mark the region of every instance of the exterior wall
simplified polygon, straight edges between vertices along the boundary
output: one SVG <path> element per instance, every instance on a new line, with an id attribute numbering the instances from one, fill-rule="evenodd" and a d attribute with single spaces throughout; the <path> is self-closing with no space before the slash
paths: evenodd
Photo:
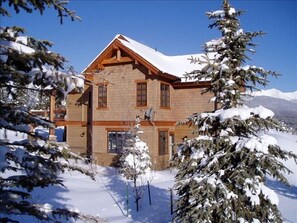
<path id="1" fill-rule="evenodd" d="M 201 95 L 202 89 L 202 88 L 194 88 L 190 89 L 175 89 L 174 91 L 173 98 L 174 96 L 173 104 L 174 116 L 176 120 L 180 120 L 180 121 L 184 120 L 188 117 L 194 113 L 206 111 L 211 111 L 214 109 L 214 105 L 210 100 L 213 96 L 212 94 L 208 93 Z"/>
<path id="2" fill-rule="evenodd" d="M 163 169 L 169 165 L 169 155 L 165 155 L 159 156 L 158 133 L 158 129 L 165 129 L 168 131 L 174 132 L 174 116 L 172 110 L 172 106 L 168 109 L 160 108 L 160 81 L 150 78 L 147 70 L 135 68 L 132 64 L 127 64 L 123 65 L 106 67 L 104 71 L 94 76 L 93 90 L 93 130 L 92 135 L 93 153 L 97 160 L 98 164 L 103 165 L 114 165 L 117 160 L 117 154 L 108 153 L 107 149 L 108 145 L 107 138 L 107 131 L 111 130 L 128 129 L 133 127 L 136 116 L 143 118 L 147 108 L 154 108 L 154 123 L 158 123 L 156 127 L 147 121 L 143 121 L 144 126 L 142 126 L 144 133 L 141 139 L 148 144 L 154 169 Z M 138 81 L 147 81 L 147 107 L 136 107 L 136 85 Z M 107 108 L 98 108 L 98 84 L 103 84 L 101 83 L 107 84 Z M 171 104 L 173 101 L 174 90 L 171 86 Z M 169 122 L 165 126 L 159 123 L 163 123 Z"/>
<path id="3" fill-rule="evenodd" d="M 72 151 L 76 153 L 84 154 L 86 153 L 87 133 L 86 123 L 87 121 L 87 107 L 86 103 L 87 97 L 86 99 L 85 93 L 81 94 L 69 94 L 67 99 L 67 103 L 66 120 L 68 124 L 66 126 L 67 130 L 67 134 L 66 141 L 67 143 L 70 147 Z"/>
<path id="4" fill-rule="evenodd" d="M 137 115 L 143 116 L 146 109 L 152 107 L 155 113 L 154 121 L 171 121 L 176 120 L 172 111 L 174 103 L 173 99 L 175 90 L 170 86 L 171 98 L 171 108 L 160 108 L 160 81 L 156 79 L 150 79 L 151 77 L 146 73 L 138 69 L 135 69 L 132 64 L 106 67 L 102 74 L 94 77 L 93 107 L 94 120 L 114 120 L 129 121 L 134 120 Z M 137 81 L 147 81 L 147 107 L 136 107 L 136 87 Z M 104 83 L 107 84 L 107 93 L 108 97 L 107 108 L 99 109 L 98 106 L 98 88 L 96 84 Z"/>
<path id="5" fill-rule="evenodd" d="M 121 126 L 122 127 L 116 126 L 93 126 L 93 154 L 96 158 L 96 162 L 100 165 L 111 165 L 116 166 L 118 159 L 118 154 L 114 153 L 108 153 L 108 140 L 107 138 L 108 130 L 127 130 L 134 126 L 131 122 L 131 125 Z M 141 137 L 143 141 L 147 143 L 150 153 L 153 169 L 159 170 L 168 167 L 169 163 L 169 154 L 164 155 L 160 156 L 158 149 L 159 148 L 158 141 L 158 130 L 163 129 L 161 130 L 166 130 L 169 132 L 174 130 L 174 126 L 169 127 L 167 126 L 152 126 L 142 125 L 145 123 L 141 123 L 141 128 L 144 133 Z"/>
<path id="6" fill-rule="evenodd" d="M 132 69 L 132 64 L 126 64 L 128 65 L 123 65 L 107 67 L 105 69 L 100 75 L 94 75 L 93 108 L 93 121 L 127 121 L 134 120 L 137 115 L 141 115 L 143 108 L 136 108 L 136 84 L 135 80 L 145 80 L 145 75 L 135 69 Z M 107 108 L 98 108 L 98 88 L 97 84 L 101 83 L 107 84 Z M 150 80 L 148 84 L 149 86 L 151 81 Z"/>
<path id="7" fill-rule="evenodd" d="M 96 159 L 97 164 L 102 165 L 116 165 L 118 159 L 118 155 L 114 153 L 108 153 L 108 130 L 128 130 L 133 127 L 136 116 L 143 118 L 145 111 L 149 108 L 153 108 L 154 114 L 154 118 L 152 124 L 144 119 L 141 123 L 141 127 L 144 132 L 141 139 L 148 144 L 154 169 L 163 169 L 169 166 L 169 160 L 171 153 L 164 155 L 159 155 L 159 130 L 164 130 L 168 132 L 168 139 L 170 134 L 174 135 L 175 142 L 180 142 L 184 136 L 191 138 L 193 129 L 186 126 L 175 126 L 175 122 L 183 120 L 193 113 L 208 110 L 213 110 L 213 103 L 208 102 L 213 95 L 209 94 L 201 95 L 201 89 L 197 88 L 181 89 L 174 89 L 170 84 L 170 108 L 160 108 L 160 85 L 162 81 L 157 79 L 157 76 L 149 74 L 148 70 L 140 65 L 131 64 L 120 64 L 112 66 L 107 66 L 101 73 L 93 75 L 93 81 L 91 86 L 86 86 L 86 90 L 83 94 L 69 95 L 67 113 L 67 119 L 69 123 L 67 126 L 67 142 L 73 150 L 84 154 L 90 146 L 92 154 Z M 136 87 L 138 81 L 145 81 L 147 84 L 147 107 L 136 107 Z M 107 108 L 98 108 L 98 84 L 107 84 Z M 91 101 L 92 105 L 88 105 L 89 90 L 92 95 Z"/>
<path id="8" fill-rule="evenodd" d="M 79 102 L 82 96 L 82 94 L 69 94 L 67 100 L 67 109 L 66 111 L 67 115 L 66 119 L 68 120 L 75 121 L 83 121 L 83 117 L 82 114 L 83 114 L 82 110 L 82 106 Z"/>
<path id="9" fill-rule="evenodd" d="M 68 125 L 67 128 L 67 135 L 66 140 L 68 145 L 69 145 L 72 152 L 83 154 L 86 154 L 86 139 L 87 141 L 86 127 L 79 126 L 72 126 Z"/>
<path id="10" fill-rule="evenodd" d="M 174 104 L 173 108 L 176 121 L 183 121 L 191 115 L 198 112 L 211 111 L 214 109 L 214 104 L 209 100 L 214 96 L 210 93 L 202 94 L 201 96 L 202 88 L 192 88 L 188 89 L 175 89 L 174 94 Z M 196 136 L 192 134 L 195 129 L 195 126 L 190 127 L 187 125 L 178 125 L 175 129 L 175 142 L 180 143 L 184 137 L 192 138 Z"/>

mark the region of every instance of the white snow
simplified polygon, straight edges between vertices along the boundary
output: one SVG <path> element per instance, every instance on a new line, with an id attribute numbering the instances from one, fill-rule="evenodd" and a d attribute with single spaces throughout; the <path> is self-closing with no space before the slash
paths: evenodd
<path id="1" fill-rule="evenodd" d="M 273 137 L 269 135 L 264 134 L 259 137 L 243 138 L 237 138 L 238 141 L 233 141 L 233 143 L 236 143 L 236 150 L 239 150 L 243 148 L 246 148 L 252 151 L 255 151 L 263 153 L 268 154 L 268 149 L 269 145 L 276 145 L 277 143 L 276 139 Z"/>
<path id="2" fill-rule="evenodd" d="M 24 45 L 27 45 L 28 43 L 28 41 L 27 36 L 20 36 L 16 37 L 16 38 L 15 42 L 20 43 Z"/>
<path id="3" fill-rule="evenodd" d="M 276 98 L 292 101 L 297 101 L 297 91 L 291 92 L 283 92 L 277 89 L 269 89 L 267 90 L 263 90 L 254 92 L 250 95 L 255 96 L 266 96 Z"/>
<path id="4" fill-rule="evenodd" d="M 3 48 L 8 48 L 13 49 L 17 51 L 21 54 L 21 53 L 30 54 L 34 53 L 35 51 L 35 50 L 25 45 L 21 42 L 19 43 L 10 41 L 2 40 L 1 39 L 0 44 Z"/>
<path id="5" fill-rule="evenodd" d="M 262 183 L 256 181 L 257 182 L 255 185 L 254 181 L 255 182 L 254 180 L 250 179 L 246 179 L 245 181 L 246 187 L 245 185 L 244 190 L 246 194 L 250 199 L 251 203 L 254 205 L 258 205 L 260 204 L 260 200 L 259 196 L 261 192 L 264 196 L 266 198 L 270 200 L 272 204 L 278 205 L 279 204 L 279 200 L 277 194 L 271 189 L 266 186 Z"/>
<path id="6" fill-rule="evenodd" d="M 218 10 L 211 12 L 207 12 L 206 14 L 210 16 L 221 17 L 223 17 L 225 15 L 224 10 Z"/>
<path id="7" fill-rule="evenodd" d="M 122 44 L 144 59 L 162 72 L 176 76 L 180 78 L 184 78 L 184 75 L 188 72 L 192 72 L 193 70 L 197 70 L 202 68 L 202 66 L 195 63 L 191 63 L 191 58 L 198 58 L 203 54 L 193 54 L 185 55 L 169 56 L 165 55 L 157 50 L 149 47 L 130 38 L 123 35 L 118 34 L 107 46 L 103 51 L 98 54 L 98 55 L 87 67 L 91 65 L 106 49 L 110 44 L 116 40 L 120 41 Z M 87 69 L 86 67 L 83 72 Z"/>
<path id="8" fill-rule="evenodd" d="M 148 147 L 146 143 L 137 138 L 134 145 L 133 149 L 136 151 L 137 151 L 141 152 L 141 156 L 139 157 L 131 153 L 127 155 L 125 159 L 125 163 L 129 168 L 133 169 L 138 173 L 144 172 L 143 173 L 148 180 L 150 176 L 151 167 L 150 169 L 150 165 L 151 165 L 149 154 L 145 152 L 148 151 Z M 145 160 L 148 159 L 145 163 L 143 160 Z"/>
<path id="9" fill-rule="evenodd" d="M 230 16 L 231 15 L 233 15 L 237 12 L 236 11 L 235 9 L 231 7 L 228 12 Z"/>
<path id="10" fill-rule="evenodd" d="M 145 191 L 144 197 L 140 201 L 140 211 L 136 212 L 131 182 L 128 182 L 128 204 L 129 210 L 127 218 L 126 191 L 126 180 L 118 174 L 117 169 L 109 167 L 104 167 L 92 165 L 78 164 L 89 169 L 96 171 L 96 181 L 93 181 L 88 177 L 77 172 L 66 172 L 60 176 L 64 181 L 66 188 L 55 186 L 51 186 L 47 188 L 34 190 L 32 198 L 45 205 L 40 207 L 49 211 L 54 207 L 59 208 L 63 208 L 67 207 L 78 212 L 99 216 L 113 223 L 161 223 L 170 222 L 172 217 L 170 213 L 170 193 L 169 189 L 173 187 L 176 170 L 157 171 L 153 173 L 153 178 L 150 186 L 152 201 L 152 205 L 149 205 L 148 196 L 148 191 Z M 286 175 L 292 187 L 285 186 L 268 177 L 266 185 L 261 185 L 260 189 L 265 196 L 275 203 L 279 200 L 279 208 L 287 223 L 297 223 L 297 214 L 296 210 L 297 204 L 297 168 L 293 160 L 287 160 L 284 164 L 295 173 L 294 174 Z M 297 136 L 289 134 L 271 131 L 267 135 L 268 141 L 274 141 L 270 136 L 277 140 L 279 145 L 284 149 L 297 153 Z M 37 223 L 38 221 L 26 216 L 15 217 L 21 222 L 26 223 Z M 209 183 L 216 183 L 214 178 L 208 180 Z M 4 152 L 1 147 L 0 152 L 1 158 Z M 10 135 L 9 137 L 21 137 L 21 134 L 17 136 Z M 10 173 L 1 173 L 3 177 Z M 0 130 L 0 135 L 3 136 L 3 130 Z M 230 197 L 236 195 L 232 194 L 227 195 Z M 66 220 L 61 223 L 70 222 Z M 256 218 L 253 222 L 257 222 Z M 4 215 L 1 212 L 0 216 Z"/>
<path id="11" fill-rule="evenodd" d="M 214 114 L 208 113 L 210 116 L 217 116 L 219 117 L 221 121 L 223 121 L 230 118 L 238 117 L 243 120 L 244 120 L 248 119 L 254 115 L 257 115 L 262 118 L 265 119 L 269 117 L 273 117 L 274 115 L 274 113 L 270 110 L 262 106 L 257 106 L 259 107 L 251 108 L 247 107 L 237 108 L 232 108 L 224 110 L 217 110 Z"/>

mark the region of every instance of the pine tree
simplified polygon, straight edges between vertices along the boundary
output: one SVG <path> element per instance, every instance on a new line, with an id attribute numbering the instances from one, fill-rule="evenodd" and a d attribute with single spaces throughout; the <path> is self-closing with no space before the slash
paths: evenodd
<path id="1" fill-rule="evenodd" d="M 221 33 L 221 37 L 206 43 L 203 56 L 199 58 L 193 58 L 193 62 L 197 63 L 203 68 L 187 74 L 188 78 L 195 80 L 209 80 L 210 84 L 203 92 L 212 92 L 214 96 L 213 100 L 216 104 L 215 111 L 194 114 L 185 121 L 180 123 L 196 126 L 198 137 L 187 141 L 179 147 L 181 160 L 176 177 L 176 187 L 178 196 L 175 220 L 181 222 L 282 222 L 283 218 L 277 206 L 278 200 L 277 195 L 265 185 L 266 176 L 270 175 L 280 182 L 289 184 L 283 173 L 291 171 L 284 166 L 282 161 L 291 158 L 297 158 L 295 154 L 281 149 L 277 144 L 276 139 L 266 134 L 267 130 L 274 129 L 285 131 L 286 129 L 283 125 L 273 118 L 273 112 L 263 107 L 249 108 L 241 104 L 245 89 L 256 89 L 257 84 L 264 85 L 268 84 L 267 75 L 278 76 L 276 72 L 266 70 L 260 67 L 246 65 L 248 51 L 254 53 L 255 44 L 251 41 L 256 37 L 263 36 L 264 32 L 244 32 L 240 25 L 238 18 L 244 11 L 238 11 L 231 7 L 228 0 L 224 0 L 222 10 L 207 13 L 208 17 L 214 21 L 209 28 L 217 28 Z"/>
<path id="2" fill-rule="evenodd" d="M 139 201 L 141 198 L 144 191 L 144 185 L 147 181 L 150 176 L 151 166 L 150 156 L 149 153 L 149 149 L 146 143 L 141 140 L 140 136 L 143 132 L 140 127 L 140 119 L 138 116 L 136 119 L 136 123 L 134 127 L 130 132 L 130 137 L 126 140 L 124 149 L 120 159 L 121 167 L 120 171 L 127 180 L 133 180 L 133 187 L 136 206 L 137 212 L 139 209 Z"/>
<path id="3" fill-rule="evenodd" d="M 32 131 L 32 126 L 42 126 L 46 128 L 54 128 L 54 124 L 44 119 L 39 118 L 29 113 L 29 108 L 24 101 L 23 93 L 28 91 L 35 92 L 47 92 L 49 98 L 51 92 L 55 91 L 58 98 L 65 98 L 68 92 L 83 89 L 84 81 L 82 76 L 68 73 L 63 70 L 65 58 L 49 50 L 52 44 L 47 41 L 42 41 L 26 36 L 23 28 L 17 27 L 0 27 L 0 130 L 6 134 L 0 136 L 0 204 L 0 222 L 16 222 L 17 215 L 28 215 L 36 218 L 41 221 L 59 222 L 60 217 L 68 219 L 81 219 L 87 222 L 98 222 L 99 219 L 66 209 L 57 209 L 48 204 L 38 204 L 31 196 L 31 192 L 36 188 L 45 188 L 51 185 L 64 186 L 59 174 L 67 170 L 76 170 L 94 177 L 89 172 L 68 162 L 67 158 L 81 158 L 71 153 L 67 147 L 62 147 L 52 142 L 37 132 Z M 49 0 L 36 1 L 32 0 L 20 1 L 5 0 L 0 2 L 0 12 L 2 16 L 10 15 L 4 6 L 7 2 L 7 8 L 11 7 L 18 12 L 23 9 L 30 13 L 34 10 L 38 10 L 42 13 L 46 6 L 54 6 L 61 18 L 66 15 L 75 18 L 74 14 L 64 7 L 65 2 Z M 15 140 L 8 137 L 12 133 L 26 135 L 23 139 Z"/>

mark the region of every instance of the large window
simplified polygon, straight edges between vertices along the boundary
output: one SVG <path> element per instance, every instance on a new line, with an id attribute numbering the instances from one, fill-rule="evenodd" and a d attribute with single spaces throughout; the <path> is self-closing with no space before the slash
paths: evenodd
<path id="1" fill-rule="evenodd" d="M 106 108 L 107 106 L 107 85 L 103 84 L 99 84 L 101 85 L 98 85 L 98 108 Z"/>
<path id="2" fill-rule="evenodd" d="M 161 101 L 160 106 L 163 107 L 170 107 L 170 86 L 167 84 L 161 83 L 160 88 L 161 95 L 160 96 L 160 103 Z"/>
<path id="3" fill-rule="evenodd" d="M 147 106 L 147 83 L 145 82 L 140 82 L 138 83 L 137 84 L 137 107 L 146 106 Z"/>
<path id="4" fill-rule="evenodd" d="M 159 132 L 159 155 L 163 155 L 168 154 L 168 131 L 162 131 L 164 130 L 160 131 Z"/>
<path id="5" fill-rule="evenodd" d="M 108 131 L 108 153 L 116 153 L 121 154 L 125 145 L 126 141 L 130 136 L 130 133 L 127 131 Z"/>

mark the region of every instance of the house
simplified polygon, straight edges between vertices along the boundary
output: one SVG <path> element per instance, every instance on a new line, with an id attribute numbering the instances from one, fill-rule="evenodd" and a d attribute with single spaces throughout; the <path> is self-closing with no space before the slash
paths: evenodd
<path id="1" fill-rule="evenodd" d="M 184 78 L 184 74 L 199 68 L 197 64 L 190 63 L 191 56 L 198 57 L 200 55 L 167 56 L 156 50 L 123 35 L 117 35 L 95 59 L 84 69 L 85 81 L 85 91 L 81 94 L 70 94 L 67 103 L 67 142 L 72 150 L 94 157 L 99 165 L 115 165 L 122 150 L 125 139 L 129 133 L 129 129 L 133 126 L 136 116 L 142 117 L 141 126 L 143 131 L 142 140 L 148 144 L 154 169 L 163 169 L 167 167 L 175 149 L 172 143 L 178 143 L 185 137 L 191 137 L 193 129 L 186 126 L 177 126 L 175 122 L 183 120 L 195 112 L 209 111 L 214 109 L 214 104 L 209 100 L 214 96 L 210 93 L 201 95 L 202 90 L 210 83 L 206 82 L 189 82 Z"/>

